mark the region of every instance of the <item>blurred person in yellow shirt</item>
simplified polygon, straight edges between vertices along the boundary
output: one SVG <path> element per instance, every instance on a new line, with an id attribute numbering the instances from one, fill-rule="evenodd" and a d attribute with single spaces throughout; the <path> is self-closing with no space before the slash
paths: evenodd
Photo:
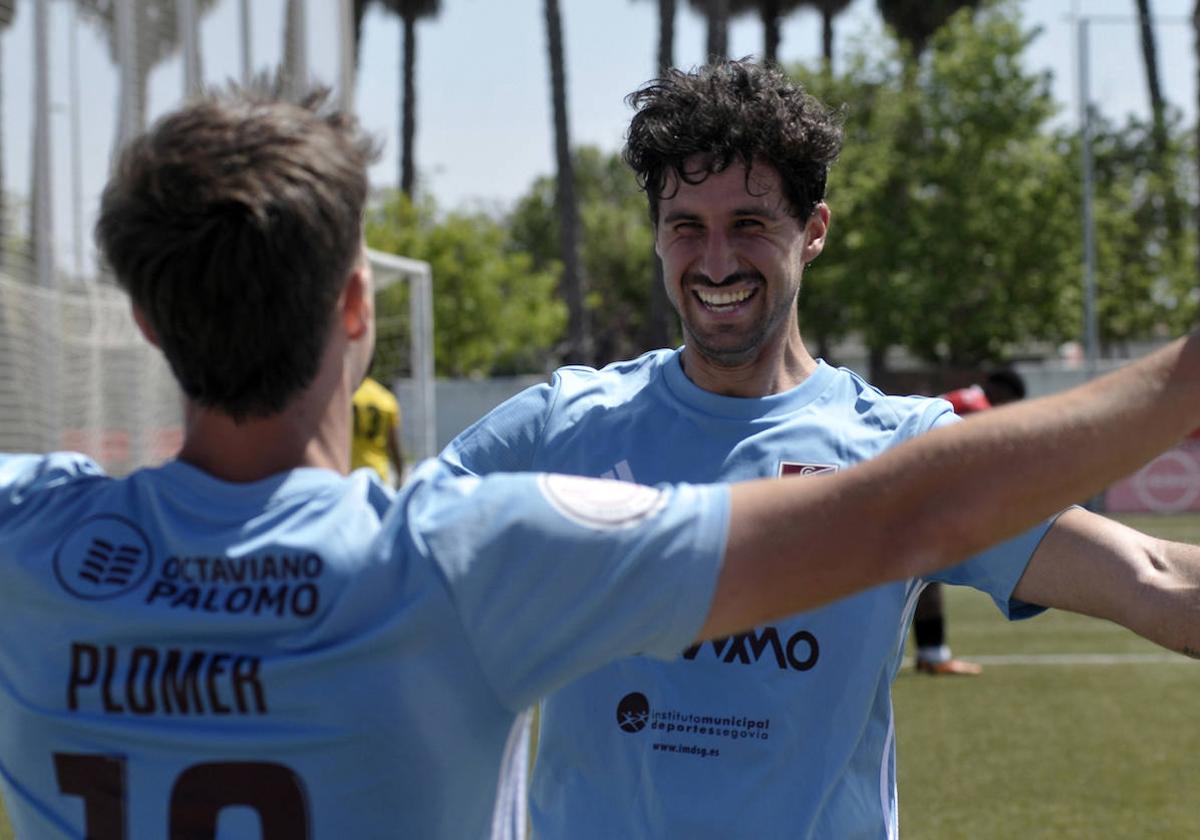
<path id="1" fill-rule="evenodd" d="M 393 394 L 376 380 L 367 376 L 354 394 L 352 402 L 353 418 L 352 435 L 351 468 L 369 467 L 375 470 L 389 487 L 398 485 L 402 482 L 404 461 L 399 439 L 401 415 L 398 403 Z"/>

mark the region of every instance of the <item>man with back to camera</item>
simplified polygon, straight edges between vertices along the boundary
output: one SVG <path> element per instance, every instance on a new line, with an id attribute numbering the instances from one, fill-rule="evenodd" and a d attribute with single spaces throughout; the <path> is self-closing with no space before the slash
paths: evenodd
<path id="1" fill-rule="evenodd" d="M 318 94 L 296 104 L 237 90 L 199 99 L 168 115 L 123 150 L 102 200 L 96 236 L 145 336 L 162 350 L 185 395 L 185 442 L 176 460 L 114 479 L 79 453 L 0 455 L 0 785 L 17 837 L 112 837 L 477 838 L 521 819 L 505 769 L 519 742 L 521 711 L 539 696 L 596 667 L 637 652 L 659 656 L 891 580 L 909 579 L 951 564 L 1136 467 L 1200 422 L 1200 339 L 1181 340 L 1149 360 L 1075 393 L 929 435 L 868 463 L 822 480 L 650 488 L 624 483 L 532 474 L 456 479 L 432 461 L 395 495 L 365 469 L 348 476 L 351 395 L 365 374 L 375 341 L 372 287 L 360 231 L 372 148 L 349 117 L 324 108 Z M 1200 649 L 1200 629 L 1179 627 L 1174 646 Z M 972 477 L 1003 464 L 1007 471 L 983 488 Z M 843 559 L 836 567 L 805 560 L 831 554 Z"/>
<path id="2" fill-rule="evenodd" d="M 517 395 L 459 436 L 440 457 L 464 473 L 545 469 L 640 482 L 737 480 L 797 474 L 817 486 L 955 418 L 944 400 L 884 396 L 849 371 L 832 368 L 809 355 L 799 331 L 796 302 L 804 269 L 824 248 L 831 214 L 823 199 L 827 171 L 843 139 L 837 116 L 776 70 L 741 61 L 668 73 L 635 92 L 625 157 L 645 189 L 668 294 L 683 324 L 683 349 L 659 350 L 603 368 L 565 367 L 550 382 Z M 1110 618 L 1171 649 L 1195 655 L 1171 630 L 1194 623 L 1200 552 L 1190 546 L 1164 543 L 1076 508 L 956 567 L 892 583 L 740 633 L 687 647 L 671 662 L 635 657 L 597 670 L 544 700 L 530 804 L 534 833 L 546 837 L 895 837 L 898 831 L 891 692 L 917 596 L 929 579 L 971 585 L 988 593 L 1011 619 L 1058 607 Z M 996 420 L 1027 405 L 990 412 L 960 425 Z M 830 571 L 842 563 L 837 551 L 814 556 Z M 868 538 L 875 530 L 865 520 L 848 538 Z M 879 484 L 881 498 L 895 488 Z"/>

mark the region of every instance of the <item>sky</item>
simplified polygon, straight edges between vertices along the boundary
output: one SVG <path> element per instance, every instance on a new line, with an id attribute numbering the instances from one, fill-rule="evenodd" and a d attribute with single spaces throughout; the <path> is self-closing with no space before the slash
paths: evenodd
<path id="1" fill-rule="evenodd" d="M 443 0 L 441 15 L 418 24 L 418 104 L 416 157 L 420 190 L 433 196 L 441 209 L 506 209 L 540 176 L 553 173 L 553 137 L 542 0 Z M 90 230 L 107 171 L 115 129 L 116 77 L 104 38 L 91 23 L 77 25 L 79 96 L 72 97 L 71 49 L 72 17 L 69 0 L 35 0 L 48 4 L 53 122 L 51 149 L 54 172 L 55 253 L 67 267 L 78 259 L 87 269 L 94 259 Z M 630 114 L 623 98 L 653 75 L 657 44 L 657 16 L 655 0 L 560 0 L 564 29 L 572 143 L 619 149 Z M 1030 69 L 1050 71 L 1064 126 L 1079 124 L 1077 16 L 1088 18 L 1091 99 L 1114 120 L 1149 112 L 1133 0 L 1019 0 L 1025 20 L 1042 31 L 1027 52 Z M 384 157 L 370 170 L 374 187 L 392 186 L 397 180 L 401 31 L 399 21 L 375 8 L 366 18 L 355 104 L 364 125 L 385 139 Z M 18 0 L 16 21 L 0 38 L 4 177 L 7 191 L 23 200 L 29 194 L 32 123 L 33 2 Z M 1188 17 L 1192 0 L 1153 0 L 1164 94 L 1191 121 L 1195 110 L 1197 72 Z M 216 0 L 200 27 L 205 82 L 214 83 L 240 75 L 239 0 Z M 310 70 L 314 78 L 337 82 L 337 31 L 333 0 L 306 0 Z M 264 68 L 280 59 L 284 0 L 251 0 L 253 65 Z M 783 61 L 815 63 L 820 57 L 820 19 L 814 11 L 792 13 L 784 25 L 780 56 Z M 836 22 L 836 52 L 841 53 L 855 41 L 869 45 L 881 39 L 874 0 L 857 0 Z M 704 21 L 682 0 L 676 20 L 675 63 L 686 68 L 701 62 L 705 41 Z M 172 108 L 181 98 L 182 73 L 178 57 L 162 62 L 150 78 L 150 118 Z M 754 16 L 735 20 L 730 29 L 730 55 L 751 55 L 761 50 L 761 25 Z M 77 144 L 71 132 L 72 101 L 81 127 Z M 79 184 L 71 177 L 73 160 L 79 161 Z"/>

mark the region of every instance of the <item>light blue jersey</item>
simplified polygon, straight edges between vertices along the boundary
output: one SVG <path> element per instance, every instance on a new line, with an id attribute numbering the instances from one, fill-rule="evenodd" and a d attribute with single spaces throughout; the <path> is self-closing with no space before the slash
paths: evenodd
<path id="1" fill-rule="evenodd" d="M 886 585 L 742 635 L 687 648 L 671 663 L 635 657 L 593 672 L 545 700 L 530 804 L 536 835 L 547 838 L 733 837 L 886 838 L 897 835 L 895 744 L 890 694 L 922 579 Z M 471 473 L 542 469 L 642 482 L 740 480 L 797 473 L 815 481 L 955 418 L 949 404 L 937 399 L 886 397 L 849 372 L 821 364 L 807 380 L 788 392 L 759 399 L 726 398 L 698 388 L 685 376 L 677 351 L 659 351 L 597 371 L 564 367 L 549 384 L 524 391 L 463 433 L 441 456 L 453 469 Z M 1047 526 L 1043 526 L 937 576 L 938 580 L 977 587 L 991 595 L 1002 611 L 1015 619 L 1039 610 L 1013 601 L 1010 595 Z"/>
<path id="2" fill-rule="evenodd" d="M 113 479 L 81 455 L 0 456 L 0 773 L 5 803 L 19 838 L 221 837 L 226 838 L 477 838 L 490 831 L 506 744 L 516 716 L 540 695 L 599 665 L 638 652 L 670 658 L 695 637 L 709 609 L 727 531 L 728 492 L 721 488 L 653 489 L 571 478 L 528 475 L 459 480 L 432 461 L 395 497 L 364 469 L 347 478 L 322 469 L 299 469 L 254 483 L 229 485 L 178 461 Z"/>

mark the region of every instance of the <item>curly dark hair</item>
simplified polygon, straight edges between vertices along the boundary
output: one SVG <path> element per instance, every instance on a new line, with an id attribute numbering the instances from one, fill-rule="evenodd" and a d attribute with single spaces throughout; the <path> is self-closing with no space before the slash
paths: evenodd
<path id="1" fill-rule="evenodd" d="M 286 100 L 280 81 L 263 78 L 250 85 L 211 93 L 167 115 L 123 150 L 103 195 L 95 240 L 119 282 L 149 322 L 183 392 L 200 405 L 222 411 L 237 420 L 276 414 L 315 377 L 329 334 L 335 303 L 361 252 L 363 210 L 368 191 L 366 167 L 377 155 L 375 140 L 360 133 L 353 118 L 328 106 L 329 90 L 315 89 Z"/>
<path id="2" fill-rule="evenodd" d="M 664 195 L 671 173 L 693 185 L 739 161 L 749 168 L 754 161 L 766 162 L 778 172 L 793 216 L 804 221 L 824 196 L 828 169 L 840 151 L 843 133 L 841 111 L 828 108 L 776 68 L 743 59 L 710 64 L 688 73 L 672 68 L 661 78 L 650 81 L 625 99 L 635 110 L 623 154 L 648 197 L 651 220 L 657 224 L 658 202 Z M 685 169 L 685 162 L 698 155 L 704 160 L 701 170 Z"/>

